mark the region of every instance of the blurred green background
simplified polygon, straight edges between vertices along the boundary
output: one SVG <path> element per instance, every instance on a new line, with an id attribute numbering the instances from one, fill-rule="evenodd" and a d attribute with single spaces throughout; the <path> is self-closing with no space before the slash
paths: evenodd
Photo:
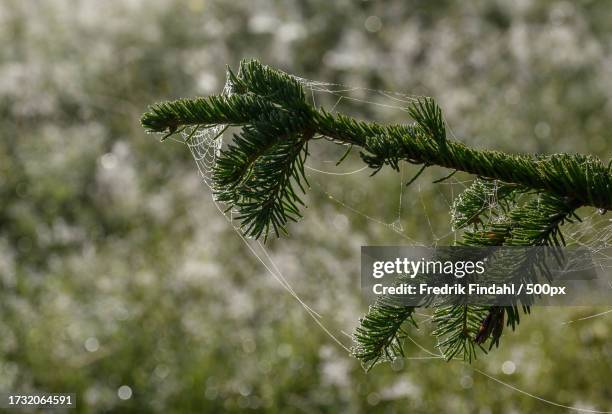
<path id="1" fill-rule="evenodd" d="M 376 367 L 367 374 L 309 318 L 300 305 L 267 274 L 215 207 L 185 146 L 144 134 L 138 119 L 148 104 L 159 100 L 216 93 L 223 88 L 225 64 L 236 68 L 240 58 L 253 57 L 306 78 L 436 97 L 456 138 L 472 145 L 509 151 L 590 153 L 609 159 L 612 145 L 612 3 L 608 1 L 483 1 L 467 2 L 308 0 L 289 2 L 266 0 L 244 1 L 39 1 L 2 0 L 0 10 L 0 392 L 76 392 L 78 412 L 239 412 L 302 413 L 429 412 L 510 413 L 566 411 L 515 391 L 479 373 L 475 368 L 546 400 L 591 409 L 612 410 L 612 347 L 609 342 L 612 320 L 609 315 L 568 324 L 563 323 L 606 310 L 593 308 L 540 308 L 522 322 L 517 332 L 505 334 L 500 348 L 470 365 L 436 360 L 407 360 Z M 291 227 L 291 237 L 269 243 L 270 254 L 304 301 L 322 314 L 325 325 L 345 343 L 365 308 L 358 289 L 360 245 L 407 243 L 406 237 L 425 244 L 448 239 L 451 188 L 429 183 L 446 172 L 435 170 L 404 191 L 399 215 L 400 176 L 386 172 L 369 179 L 367 172 L 334 177 L 311 171 L 312 190 L 303 222 Z M 402 122 L 401 111 L 375 110 L 369 105 L 348 105 L 351 115 Z M 315 148 L 312 167 L 331 171 L 339 151 L 329 145 Z M 413 339 L 432 351 L 431 326 L 425 314 Z M 405 345 L 410 358 L 429 355 L 410 342 Z M 350 171 L 362 166 L 356 157 L 334 171 Z M 404 179 L 416 171 L 406 166 Z"/>

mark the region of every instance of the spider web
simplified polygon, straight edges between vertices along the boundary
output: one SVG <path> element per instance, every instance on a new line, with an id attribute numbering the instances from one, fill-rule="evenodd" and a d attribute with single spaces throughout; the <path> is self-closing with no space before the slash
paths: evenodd
<path id="1" fill-rule="evenodd" d="M 459 232 L 451 229 L 447 232 L 436 232 L 423 196 L 423 189 L 419 183 L 412 184 L 411 192 L 416 192 L 418 197 L 411 197 L 409 208 L 425 218 L 431 234 L 430 242 L 419 242 L 406 233 L 404 223 L 406 204 L 406 185 L 408 172 L 406 167 L 402 167 L 397 179 L 397 206 L 393 215 L 385 218 L 376 217 L 337 195 L 319 178 L 329 176 L 339 179 L 367 176 L 369 173 L 365 165 L 345 171 L 335 166 L 329 170 L 325 165 L 336 164 L 336 159 L 318 161 L 317 165 L 307 164 L 312 191 L 318 191 L 349 214 L 361 217 L 374 226 L 379 226 L 404 243 L 412 245 L 436 246 L 440 243 L 457 240 Z M 325 106 L 331 112 L 349 112 L 359 105 L 367 107 L 370 111 L 369 116 L 379 121 L 396 119 L 399 113 L 405 120 L 408 105 L 417 100 L 419 96 L 393 91 L 380 90 L 316 81 L 296 77 L 309 93 L 314 107 Z M 586 246 L 604 270 L 612 269 L 612 257 L 610 253 L 612 245 L 612 218 L 600 211 L 585 208 L 580 221 L 563 226 L 562 230 L 568 245 Z M 236 220 L 236 212 L 216 200 L 213 195 L 213 202 L 251 253 L 274 279 L 299 303 L 314 322 L 330 339 L 346 351 L 350 352 L 349 346 L 327 327 L 322 316 L 302 300 L 284 275 L 268 250 L 260 241 L 244 237 Z M 182 133 L 182 140 L 174 139 L 188 147 L 195 161 L 201 178 L 212 194 L 212 172 L 224 142 L 225 125 L 206 128 L 187 128 Z M 447 204 L 447 211 L 452 211 L 454 198 L 472 183 L 472 179 L 462 180 L 452 177 L 443 182 L 427 187 L 427 191 L 433 191 Z M 506 388 L 549 405 L 575 411 L 593 413 L 612 413 L 571 406 L 548 400 L 516 387 L 478 369 L 468 365 L 469 369 Z M 427 355 L 404 358 L 411 360 L 445 360 L 439 351 L 428 349 L 408 335 L 407 339 Z M 482 200 L 493 220 L 500 220 L 497 195 L 495 191 Z M 566 325 L 612 314 L 612 308 L 579 319 L 562 322 Z M 422 319 L 421 323 L 431 322 L 432 316 L 426 313 L 416 313 Z M 231 93 L 230 84 L 226 83 L 222 93 L 228 97 Z M 450 136 L 457 140 L 451 128 L 446 127 Z M 349 341 L 353 337 L 342 331 Z"/>

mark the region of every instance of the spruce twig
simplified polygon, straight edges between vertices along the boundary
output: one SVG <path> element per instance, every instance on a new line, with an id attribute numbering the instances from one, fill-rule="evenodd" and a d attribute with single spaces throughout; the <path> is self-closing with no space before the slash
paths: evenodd
<path id="1" fill-rule="evenodd" d="M 338 163 L 342 162 L 353 147 L 360 147 L 362 160 L 376 173 L 387 165 L 398 172 L 401 161 L 422 166 L 411 183 L 428 167 L 437 165 L 454 171 L 436 182 L 441 182 L 460 171 L 475 175 L 477 179 L 454 203 L 452 213 L 454 229 L 464 229 L 459 244 L 470 246 L 556 246 L 565 244 L 560 227 L 573 218 L 578 207 L 589 206 L 604 211 L 612 210 L 612 161 L 606 166 L 597 157 L 573 154 L 538 156 L 475 149 L 455 140 L 448 139 L 441 109 L 432 98 L 420 98 L 408 108 L 413 124 L 384 125 L 359 120 L 311 106 L 307 101 L 302 84 L 297 78 L 253 60 L 242 61 L 237 74 L 228 69 L 229 94 L 153 104 L 142 118 L 142 125 L 149 132 L 164 133 L 164 139 L 189 127 L 196 129 L 220 125 L 242 127 L 241 131 L 220 154 L 211 174 L 216 199 L 238 211 L 243 233 L 257 238 L 286 233 L 287 222 L 299 220 L 303 203 L 298 193 L 304 193 L 308 185 L 304 170 L 309 141 L 315 136 L 328 138 L 331 142 L 349 147 Z M 505 325 L 514 328 L 520 321 L 519 304 L 503 307 L 488 307 L 464 305 L 438 307 L 434 312 L 439 349 L 448 360 L 460 355 L 470 362 L 488 340 L 490 348 L 498 345 Z M 390 298 L 382 298 L 373 305 L 356 330 L 353 353 L 368 370 L 378 362 L 392 360 L 402 355 L 406 324 L 415 325 L 412 318 L 415 308 L 393 303 Z M 523 312 L 530 313 L 529 304 L 522 304 Z"/>

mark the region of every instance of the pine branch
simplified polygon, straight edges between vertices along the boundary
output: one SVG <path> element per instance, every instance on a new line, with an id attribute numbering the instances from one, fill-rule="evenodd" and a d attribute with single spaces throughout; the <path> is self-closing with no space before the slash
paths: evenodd
<path id="1" fill-rule="evenodd" d="M 237 77 L 228 67 L 228 77 L 233 93 L 240 94 L 250 93 L 264 98 L 280 106 L 291 108 L 308 110 L 310 106 L 306 104 L 304 91 L 301 84 L 297 79 L 282 72 L 261 64 L 255 60 L 243 60 L 240 65 Z"/>
<path id="2" fill-rule="evenodd" d="M 400 160 L 428 166 L 436 165 L 546 192 L 565 198 L 577 200 L 579 204 L 607 210 L 612 209 L 612 173 L 597 157 L 579 155 L 557 154 L 545 157 L 537 157 L 529 155 L 511 155 L 495 151 L 483 151 L 470 148 L 459 142 L 450 140 L 443 136 L 445 129 L 440 109 L 431 98 L 421 99 L 409 109 L 416 121 L 415 125 L 395 125 L 383 126 L 375 123 L 359 121 L 341 114 L 331 114 L 322 109 L 315 109 L 305 101 L 304 93 L 300 84 L 294 77 L 262 65 L 255 61 L 247 61 L 242 63 L 238 76 L 229 75 L 235 84 L 236 95 L 182 100 L 153 105 L 141 120 L 147 131 L 172 133 L 184 125 L 209 125 L 228 124 L 245 126 L 253 123 L 264 113 L 281 109 L 305 121 L 304 130 L 327 137 L 340 143 L 357 145 L 362 148 L 364 161 L 376 171 L 386 164 L 396 169 Z"/>
<path id="3" fill-rule="evenodd" d="M 545 194 L 538 194 L 535 198 L 509 210 L 507 217 L 504 221 L 485 225 L 483 229 L 465 232 L 461 244 L 474 246 L 493 245 L 516 246 L 560 246 L 565 245 L 561 231 L 561 226 L 574 217 L 577 204 L 563 200 L 556 196 Z M 494 306 L 490 307 L 475 335 L 469 338 L 461 338 L 465 341 L 473 340 L 478 346 L 491 339 L 489 350 L 494 346 L 498 346 L 505 325 L 511 327 L 513 331 L 520 322 L 519 304 L 504 307 Z M 474 211 L 474 206 L 479 204 L 478 193 L 473 191 L 483 183 L 476 183 L 465 191 L 454 206 L 459 211 L 458 216 L 465 217 Z M 532 266 L 540 261 L 534 260 L 528 256 L 514 257 L 511 264 L 515 269 L 512 274 L 533 274 Z M 521 306 L 524 313 L 530 313 L 530 303 L 525 303 Z M 483 189 L 480 196 L 485 196 L 491 193 Z M 512 193 L 508 191 L 503 191 L 505 197 Z M 538 269 L 545 274 L 548 270 L 544 268 Z M 481 208 L 480 215 L 485 212 Z M 474 203 L 469 203 L 473 199 Z"/>
<path id="4" fill-rule="evenodd" d="M 549 194 L 537 194 L 523 204 L 517 204 L 517 196 L 529 192 L 526 188 L 504 183 L 476 179 L 453 203 L 453 223 L 456 228 L 464 228 L 471 225 L 473 229 L 464 233 L 460 245 L 473 246 L 559 246 L 564 244 L 560 227 L 575 214 L 576 205 Z M 434 322 L 438 325 L 433 334 L 438 337 L 438 346 L 445 357 L 450 360 L 458 355 L 469 361 L 476 357 L 476 351 L 480 346 L 490 339 L 489 349 L 498 346 L 505 326 L 510 326 L 513 331 L 520 322 L 520 307 L 526 313 L 530 313 L 531 302 L 502 307 L 498 306 L 487 307 L 468 305 L 461 305 L 437 308 L 434 314 Z M 512 274 L 534 274 L 533 264 L 540 262 L 528 255 L 513 257 L 506 267 L 511 265 L 515 269 Z M 539 268 L 540 272 L 547 273 L 547 268 Z"/>
<path id="5" fill-rule="evenodd" d="M 229 96 L 212 96 L 204 98 L 186 99 L 181 99 L 169 102 L 161 102 L 150 107 L 148 112 L 141 117 L 141 125 L 149 132 L 166 132 L 170 134 L 176 133 L 181 127 L 190 126 L 237 125 L 245 125 L 258 118 L 263 114 L 269 113 L 274 110 L 274 106 L 268 101 L 252 95 L 233 95 Z"/>
<path id="6" fill-rule="evenodd" d="M 200 128 L 220 125 L 242 127 L 240 131 L 221 153 L 214 167 L 212 178 L 215 198 L 238 211 L 244 233 L 257 238 L 286 232 L 287 222 L 301 218 L 299 208 L 303 204 L 297 190 L 304 192 L 307 183 L 304 171 L 308 142 L 315 135 L 324 136 L 336 144 L 360 147 L 362 160 L 376 173 L 386 165 L 399 172 L 400 162 L 422 165 L 419 173 L 433 165 L 477 175 L 477 180 L 453 203 L 452 222 L 454 229 L 465 229 L 459 244 L 469 246 L 564 246 L 561 225 L 575 217 L 576 208 L 587 206 L 608 210 L 612 209 L 612 163 L 606 166 L 596 157 L 572 154 L 556 154 L 547 156 L 517 155 L 471 148 L 457 141 L 448 139 L 441 109 L 431 98 L 420 99 L 408 108 L 413 124 L 386 125 L 358 120 L 342 114 L 333 114 L 308 103 L 300 80 L 281 71 L 265 66 L 254 60 L 242 61 L 237 75 L 228 69 L 228 94 L 203 98 L 185 99 L 155 104 L 142 116 L 142 124 L 148 132 L 166 133 L 164 138 L 188 127 Z M 438 307 L 434 314 L 439 347 L 448 360 L 461 355 L 467 360 L 473 359 L 483 344 L 498 345 L 505 325 L 514 328 L 520 321 L 520 307 L 528 314 L 530 302 L 511 306 L 489 307 L 462 305 Z M 395 303 L 391 298 L 382 298 L 373 305 L 356 330 L 353 353 L 368 370 L 379 361 L 390 361 L 403 354 L 404 326 L 416 325 L 412 317 L 415 308 Z M 516 266 L 529 266 L 530 260 L 517 261 Z"/>
<path id="7" fill-rule="evenodd" d="M 452 306 L 445 306 L 439 307 L 435 310 L 433 322 L 438 326 L 432 334 L 438 338 L 438 346 L 446 359 L 451 361 L 456 355 L 461 355 L 463 359 L 470 362 L 476 358 L 476 348 L 479 344 L 474 339 L 486 314 L 486 308 L 478 306 L 468 305 L 456 305 Z"/>
<path id="8" fill-rule="evenodd" d="M 244 233 L 249 236 L 266 239 L 272 231 L 278 237 L 281 233 L 286 234 L 287 222 L 301 219 L 300 206 L 304 205 L 297 192 L 305 193 L 307 185 L 304 168 L 308 144 L 314 133 L 309 127 L 309 122 L 312 117 L 300 83 L 292 77 L 264 66 L 255 61 L 243 61 L 237 75 L 228 69 L 228 78 L 231 94 L 161 103 L 154 106 L 142 117 L 142 123 L 148 131 L 173 133 L 186 126 L 207 127 L 218 125 L 242 126 L 242 130 L 220 154 L 212 171 L 212 186 L 216 200 L 226 203 L 229 209 L 235 209 Z"/>
<path id="9" fill-rule="evenodd" d="M 416 323 L 413 318 L 415 308 L 398 304 L 390 297 L 383 297 L 378 299 L 376 303 L 370 307 L 368 314 L 360 320 L 360 324 L 353 336 L 356 344 L 351 350 L 353 355 L 362 362 L 363 367 L 368 371 L 379 362 L 391 362 L 397 358 L 404 357 L 403 344 L 406 334 L 402 327 L 405 323 L 417 327 Z"/>
<path id="10" fill-rule="evenodd" d="M 304 193 L 307 182 L 303 165 L 307 156 L 307 145 L 313 134 L 304 135 L 300 118 L 290 118 L 287 113 L 278 111 L 261 115 L 258 121 L 243 128 L 242 133 L 234 136 L 233 143 L 221 152 L 212 172 L 213 189 L 216 199 L 236 209 L 245 234 L 258 238 L 262 236 L 267 237 L 272 229 L 277 236 L 285 232 L 288 220 L 297 221 L 301 216 L 298 205 L 304 205 L 295 186 Z"/>
<path id="11" fill-rule="evenodd" d="M 451 210 L 451 223 L 454 229 L 458 230 L 468 226 L 482 224 L 485 220 L 490 221 L 495 218 L 506 214 L 514 203 L 516 196 L 529 190 L 528 189 L 515 185 L 504 183 L 494 180 L 485 180 L 478 178 L 454 200 Z"/>

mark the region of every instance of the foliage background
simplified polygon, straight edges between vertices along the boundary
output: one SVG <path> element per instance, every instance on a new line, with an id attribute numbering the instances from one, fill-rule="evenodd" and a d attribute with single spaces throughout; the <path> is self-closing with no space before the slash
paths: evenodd
<path id="1" fill-rule="evenodd" d="M 506 388 L 459 362 L 414 359 L 377 367 L 367 374 L 314 324 L 298 304 L 268 275 L 213 206 L 186 148 L 145 135 L 137 122 L 148 104 L 161 99 L 216 93 L 223 87 L 225 64 L 236 66 L 240 58 L 253 57 L 310 79 L 436 96 L 455 135 L 469 144 L 512 151 L 593 153 L 608 160 L 612 146 L 612 3 L 605 1 L 487 1 L 463 2 L 308 0 L 289 2 L 266 0 L 228 2 L 219 0 L 106 2 L 56 0 L 44 2 L 5 0 L 0 4 L 0 355 L 0 391 L 78 393 L 78 412 L 439 412 L 558 412 L 562 410 Z M 405 243 L 403 237 L 327 198 L 326 191 L 361 212 L 388 223 L 397 219 L 399 176 L 355 174 L 336 178 L 314 174 L 305 221 L 292 227 L 291 239 L 270 242 L 272 255 L 301 297 L 323 315 L 325 323 L 344 340 L 365 308 L 358 291 L 359 245 Z M 525 319 L 517 332 L 505 336 L 501 348 L 472 366 L 545 399 L 592 409 L 612 410 L 612 348 L 609 342 L 612 319 L 608 316 L 567 324 L 562 323 L 603 310 L 589 308 L 546 308 Z M 409 237 L 427 244 L 448 233 L 448 194 L 431 183 L 431 174 L 406 191 L 400 223 Z M 355 105 L 348 109 L 355 115 L 402 122 L 397 113 Z M 431 349 L 426 320 L 413 339 Z M 331 160 L 338 154 L 316 149 L 319 160 Z M 122 385 L 132 390 L 125 401 L 117 394 Z M 409 356 L 427 355 L 408 343 Z"/>

